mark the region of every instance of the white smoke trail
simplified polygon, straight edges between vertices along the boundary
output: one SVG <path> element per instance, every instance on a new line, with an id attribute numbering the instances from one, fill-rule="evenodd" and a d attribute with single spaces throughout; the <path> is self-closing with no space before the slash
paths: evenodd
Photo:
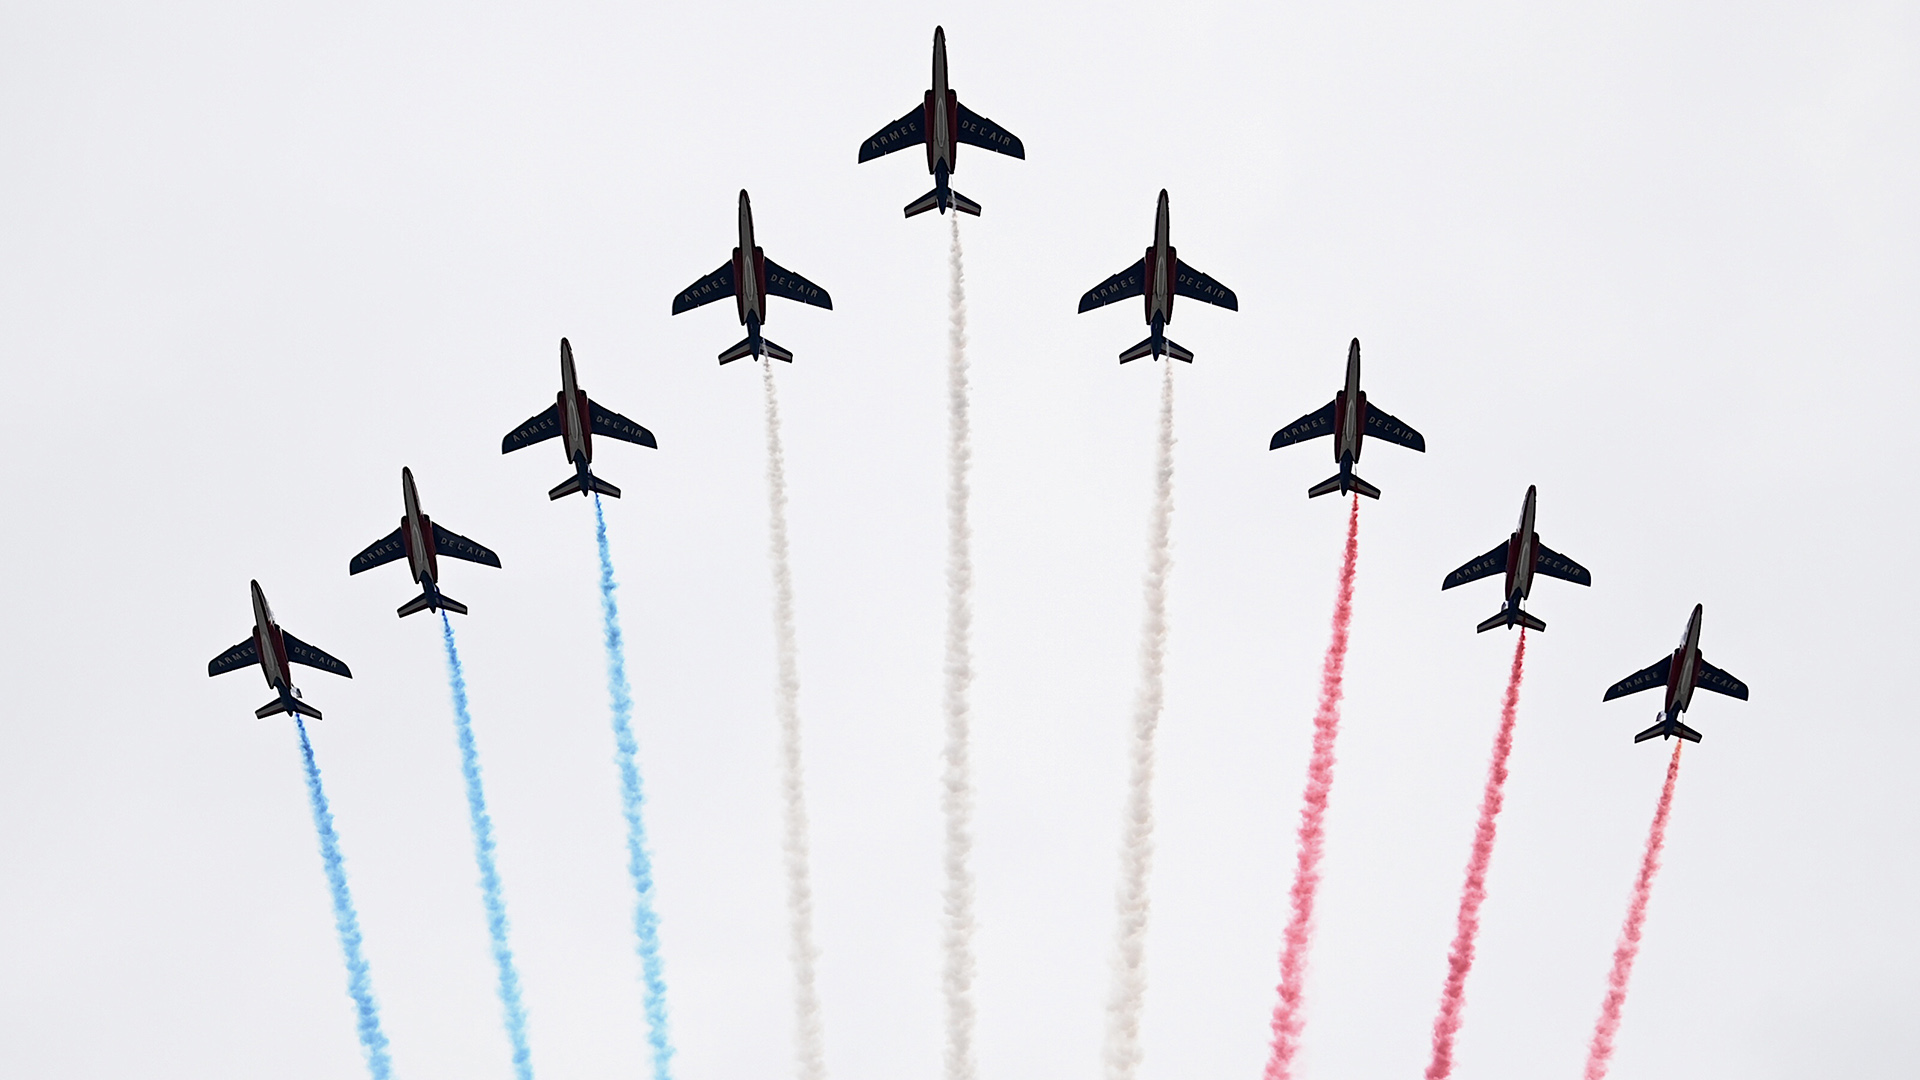
<path id="1" fill-rule="evenodd" d="M 765 395 L 768 458 L 767 470 L 770 510 L 770 558 L 774 589 L 774 623 L 777 657 L 776 707 L 781 730 L 782 789 L 785 813 L 784 853 L 788 892 L 791 960 L 795 977 L 795 1049 L 798 1080 L 823 1080 L 825 1073 L 821 1011 L 816 986 L 815 967 L 818 951 L 813 939 L 813 908 L 798 703 L 799 687 L 792 579 L 787 528 L 787 497 L 778 403 L 770 358 L 761 357 Z"/>
<path id="2" fill-rule="evenodd" d="M 970 767 L 971 601 L 972 574 L 969 515 L 971 446 L 964 275 L 957 213 L 951 219 L 949 356 L 948 363 L 949 442 L 947 507 L 949 528 L 947 573 L 948 597 L 944 708 L 946 726 L 942 802 L 946 822 L 945 887 L 943 899 L 945 960 L 943 985 L 947 1026 L 945 1056 L 946 1080 L 973 1080 L 977 1074 L 973 1048 L 974 883 L 970 867 L 972 802 Z"/>
<path id="3" fill-rule="evenodd" d="M 1109 1000 L 1105 1060 L 1107 1080 L 1134 1080 L 1143 1055 L 1139 1043 L 1139 1019 L 1145 991 L 1144 950 L 1149 908 L 1147 885 L 1151 863 L 1153 822 L 1151 789 L 1154 767 L 1154 737 L 1164 704 L 1163 682 L 1168 628 L 1166 611 L 1167 579 L 1171 567 L 1170 528 L 1173 505 L 1173 451 L 1174 447 L 1172 362 L 1168 361 L 1163 374 L 1155 471 L 1155 491 L 1149 526 L 1148 560 L 1144 583 L 1145 613 L 1139 656 L 1140 676 L 1130 751 L 1130 777 L 1123 825 L 1114 980 Z"/>

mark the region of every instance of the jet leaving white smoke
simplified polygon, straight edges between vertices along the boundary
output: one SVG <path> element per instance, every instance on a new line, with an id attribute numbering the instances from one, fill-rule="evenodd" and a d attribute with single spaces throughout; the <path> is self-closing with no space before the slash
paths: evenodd
<path id="1" fill-rule="evenodd" d="M 784 852 L 788 891 L 791 960 L 795 977 L 795 1048 L 798 1080 L 823 1080 L 825 1073 L 821 1011 L 816 987 L 815 966 L 818 952 L 813 939 L 813 907 L 798 702 L 799 689 L 793 591 L 787 528 L 787 497 L 778 403 L 770 359 L 762 357 L 768 456 L 767 473 L 770 507 L 770 559 L 774 589 L 774 623 L 777 657 L 776 707 L 781 730 L 782 785 L 785 814 Z"/>
<path id="2" fill-rule="evenodd" d="M 946 726 L 942 802 L 946 822 L 945 887 L 943 899 L 945 960 L 943 984 L 947 1028 L 945 1080 L 974 1080 L 976 1069 L 973 1049 L 974 883 L 970 866 L 973 797 L 970 770 L 971 599 L 972 577 L 969 518 L 971 445 L 965 297 L 961 240 L 956 212 L 951 220 L 948 377 L 949 439 L 947 508 L 949 529 L 947 573 L 948 597 L 944 708 Z"/>
<path id="3" fill-rule="evenodd" d="M 1147 886 L 1151 863 L 1153 822 L 1151 787 L 1155 763 L 1154 737 L 1164 704 L 1163 684 L 1168 627 L 1166 611 L 1167 581 L 1171 566 L 1170 530 L 1173 501 L 1173 451 L 1174 447 L 1172 362 L 1168 361 L 1163 374 L 1155 471 L 1155 490 L 1149 525 L 1148 561 L 1144 584 L 1145 612 L 1139 656 L 1140 674 L 1130 750 L 1130 777 L 1123 823 L 1114 980 L 1109 1000 L 1105 1060 L 1107 1080 L 1134 1080 L 1140 1063 L 1139 1021 L 1145 990 L 1144 948 L 1149 908 Z"/>

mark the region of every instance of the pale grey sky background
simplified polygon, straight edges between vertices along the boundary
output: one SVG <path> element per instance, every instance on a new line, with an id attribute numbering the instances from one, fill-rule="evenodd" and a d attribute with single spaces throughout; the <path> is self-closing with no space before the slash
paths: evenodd
<path id="1" fill-rule="evenodd" d="M 1356 616 L 1302 1074 L 1313 1078 L 1419 1075 L 1512 638 L 1471 632 L 1499 604 L 1493 583 L 1440 594 L 1440 577 L 1508 533 L 1527 484 L 1540 485 L 1542 539 L 1593 569 L 1593 589 L 1543 581 L 1502 829 L 1457 1075 L 1498 1080 L 1578 1075 L 1666 753 L 1631 743 L 1656 701 L 1599 702 L 1606 685 L 1661 656 L 1703 601 L 1706 656 L 1752 684 L 1750 704 L 1703 694 L 1613 1075 L 1704 1078 L 1901 1077 L 1920 1071 L 1913 541 L 1920 158 L 1920 14 L 1908 3 L 1032 5 L 13 4 L 0 13 L 0 327 L 12 412 L 0 435 L 0 1061 L 16 1077 L 351 1077 L 363 1073 L 290 724 L 250 718 L 268 693 L 253 671 L 208 680 L 206 660 L 247 634 L 246 580 L 259 577 L 286 627 L 353 665 L 352 682 L 302 671 L 399 1077 L 508 1077 L 435 625 L 392 615 L 412 593 L 397 567 L 348 579 L 347 558 L 393 527 L 407 464 L 434 519 L 499 551 L 504 570 L 450 564 L 445 587 L 474 611 L 459 622 L 541 1077 L 644 1076 L 644 1035 L 598 629 L 590 507 L 544 497 L 569 470 L 552 444 L 502 459 L 499 437 L 552 399 L 563 333 L 595 398 L 655 430 L 660 451 L 603 443 L 596 467 L 628 496 L 611 504 L 682 1080 L 790 1075 L 759 373 L 712 359 L 741 332 L 724 305 L 669 320 L 670 296 L 727 257 L 737 189 L 750 188 L 766 253 L 833 292 L 834 312 L 776 305 L 767 332 L 799 358 L 782 368 L 828 1063 L 835 1080 L 929 1080 L 938 1069 L 938 812 L 946 225 L 898 211 L 931 185 L 915 152 L 856 167 L 857 145 L 925 90 L 932 26 L 945 23 L 960 98 L 1025 139 L 1024 163 L 964 148 L 954 183 L 987 211 L 966 222 L 976 413 L 980 1047 L 984 1079 L 1097 1077 L 1158 369 L 1113 358 L 1146 332 L 1132 303 L 1076 317 L 1081 292 L 1140 256 L 1164 185 L 1181 258 L 1238 290 L 1238 314 L 1182 302 L 1170 332 L 1199 358 L 1179 371 L 1173 616 L 1142 1080 L 1253 1080 L 1262 1064 L 1297 808 L 1344 513 L 1303 490 L 1333 471 L 1324 443 L 1269 454 L 1270 432 L 1332 396 L 1350 337 L 1361 337 L 1371 398 L 1427 435 L 1429 453 L 1369 450 Z"/>

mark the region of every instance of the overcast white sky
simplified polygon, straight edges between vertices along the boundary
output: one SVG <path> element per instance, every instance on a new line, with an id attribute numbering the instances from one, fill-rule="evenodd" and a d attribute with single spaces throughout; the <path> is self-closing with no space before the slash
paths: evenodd
<path id="1" fill-rule="evenodd" d="M 290 724 L 250 718 L 268 693 L 252 671 L 208 681 L 205 662 L 247 633 L 246 580 L 260 578 L 286 628 L 353 665 L 352 682 L 303 672 L 399 1077 L 508 1077 L 435 626 L 392 614 L 412 593 L 398 567 L 348 579 L 347 558 L 394 526 L 407 464 L 434 519 L 497 550 L 505 569 L 450 564 L 445 587 L 473 609 L 460 623 L 540 1076 L 644 1076 L 643 1027 L 598 630 L 590 506 L 544 498 L 569 470 L 554 444 L 501 458 L 500 436 L 552 400 L 563 333 L 590 394 L 657 432 L 659 452 L 604 442 L 595 466 L 628 496 L 612 504 L 682 1080 L 790 1075 L 758 371 L 712 360 L 741 333 L 725 305 L 669 319 L 670 296 L 726 258 L 745 186 L 767 254 L 833 292 L 834 311 L 777 305 L 767 330 L 799 359 L 782 368 L 829 1073 L 838 1080 L 931 1080 L 939 1066 L 937 789 L 943 546 L 945 223 L 899 213 L 931 184 L 914 152 L 856 167 L 859 141 L 919 100 L 933 24 L 944 22 L 960 98 L 1025 140 L 1024 163 L 964 148 L 954 184 L 987 210 L 965 222 L 976 400 L 980 1047 L 984 1079 L 1097 1077 L 1158 369 L 1113 358 L 1146 332 L 1132 303 L 1076 317 L 1078 295 L 1140 255 L 1164 186 L 1181 257 L 1239 292 L 1238 314 L 1182 302 L 1171 334 L 1199 357 L 1178 371 L 1176 552 L 1143 1080 L 1253 1080 L 1263 1061 L 1294 826 L 1344 513 L 1303 490 L 1333 471 L 1324 443 L 1269 454 L 1270 432 L 1329 398 L 1358 335 L 1371 399 L 1425 433 L 1430 452 L 1369 449 L 1356 616 L 1302 1075 L 1412 1077 L 1421 1069 L 1512 638 L 1471 632 L 1499 603 L 1494 583 L 1440 594 L 1441 576 L 1508 533 L 1527 484 L 1539 484 L 1542 539 L 1592 569 L 1594 588 L 1542 582 L 1508 797 L 1458 1055 L 1463 1078 L 1577 1076 L 1666 754 L 1631 742 L 1656 701 L 1599 702 L 1606 685 L 1661 656 L 1703 601 L 1706 656 L 1752 684 L 1751 703 L 1702 695 L 1615 1069 L 1617 1077 L 1898 1077 L 1920 1072 L 1914 701 L 1920 13 L 1911 4 L 1471 3 L 1193 5 L 13 4 L 0 11 L 0 350 L 11 406 L 0 458 L 0 1059 L 16 1077 L 348 1077 L 362 1070 Z"/>

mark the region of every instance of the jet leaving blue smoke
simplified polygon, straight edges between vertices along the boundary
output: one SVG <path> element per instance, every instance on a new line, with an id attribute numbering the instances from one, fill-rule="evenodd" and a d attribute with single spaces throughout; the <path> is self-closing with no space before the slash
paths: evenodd
<path id="1" fill-rule="evenodd" d="M 493 829 L 485 799 L 462 667 L 449 617 L 442 611 L 443 635 L 463 773 L 487 920 L 499 981 L 498 992 L 503 1006 L 504 1022 L 513 1048 L 513 1062 L 518 1080 L 531 1080 L 532 1074 L 525 1015 L 517 967 L 508 940 L 508 922 L 496 863 Z"/>
<path id="2" fill-rule="evenodd" d="M 391 1070 L 387 1040 L 381 1025 L 378 1006 L 372 991 L 369 966 L 361 951 L 362 939 L 357 914 L 346 879 L 334 821 L 303 720 L 296 715 L 311 807 L 331 896 L 337 929 L 348 972 L 348 989 L 356 1008 L 358 1034 L 373 1080 L 388 1080 Z"/>
<path id="3" fill-rule="evenodd" d="M 673 1051 L 669 1032 L 665 982 L 658 932 L 658 918 L 653 906 L 654 892 L 652 869 L 643 817 L 644 795 L 637 759 L 637 744 L 631 728 L 632 701 L 625 669 L 624 643 L 619 618 L 614 574 L 601 498 L 594 494 L 600 574 L 600 591 L 613 729 L 615 734 L 624 815 L 627 823 L 628 867 L 637 895 L 635 911 L 636 948 L 642 964 L 645 1003 L 655 1080 L 670 1080 Z"/>

